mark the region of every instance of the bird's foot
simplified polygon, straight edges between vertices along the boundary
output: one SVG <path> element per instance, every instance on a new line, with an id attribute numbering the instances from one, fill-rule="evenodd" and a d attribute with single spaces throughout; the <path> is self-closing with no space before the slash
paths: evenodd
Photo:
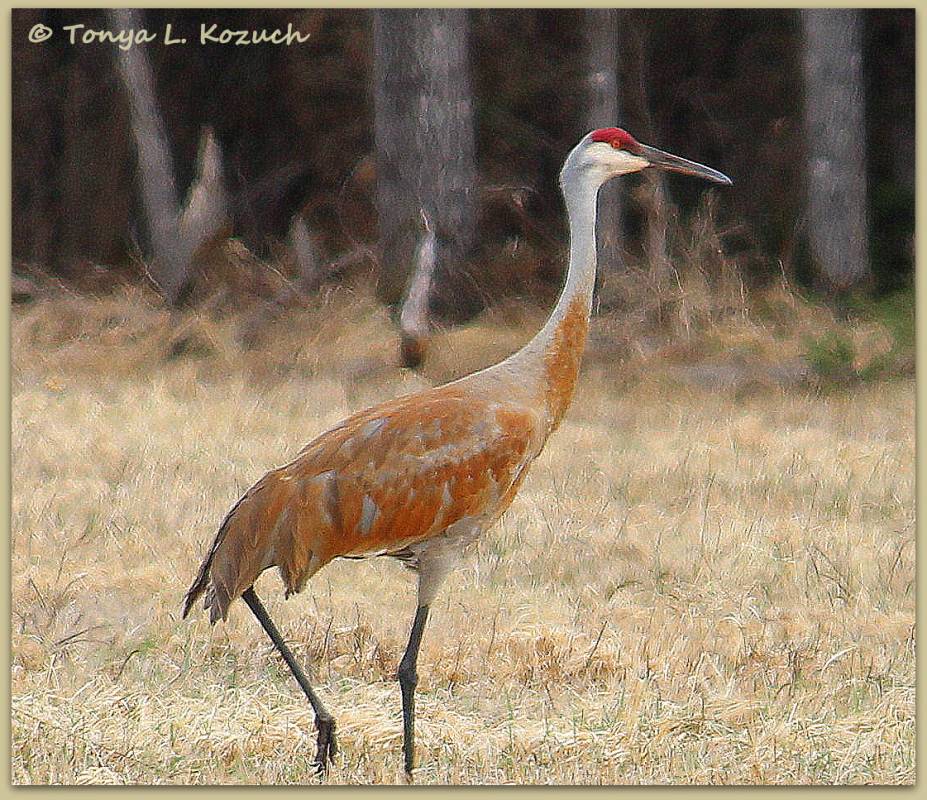
<path id="1" fill-rule="evenodd" d="M 405 782 L 409 784 L 414 783 L 413 773 L 415 768 L 414 761 L 414 745 L 404 745 L 404 768 Z"/>
<path id="2" fill-rule="evenodd" d="M 317 745 L 317 753 L 314 763 L 319 774 L 323 775 L 327 772 L 328 766 L 334 764 L 334 758 L 337 753 L 337 745 L 335 731 L 336 726 L 334 718 L 322 718 L 316 717 L 316 726 L 318 730 Z"/>

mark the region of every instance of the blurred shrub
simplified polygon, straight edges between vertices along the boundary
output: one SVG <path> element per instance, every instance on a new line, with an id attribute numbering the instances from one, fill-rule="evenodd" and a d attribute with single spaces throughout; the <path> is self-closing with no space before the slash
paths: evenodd
<path id="1" fill-rule="evenodd" d="M 843 382 L 858 377 L 853 365 L 855 357 L 855 348 L 852 341 L 843 333 L 836 331 L 830 331 L 819 337 L 805 337 L 805 358 L 815 374 L 826 381 L 835 382 Z"/>
<path id="2" fill-rule="evenodd" d="M 916 297 L 913 289 L 905 289 L 882 297 L 876 300 L 861 300 L 862 312 L 884 326 L 890 334 L 892 343 L 889 351 L 875 358 L 861 372 L 861 377 L 868 379 L 896 375 L 913 375 L 915 368 L 915 317 Z"/>

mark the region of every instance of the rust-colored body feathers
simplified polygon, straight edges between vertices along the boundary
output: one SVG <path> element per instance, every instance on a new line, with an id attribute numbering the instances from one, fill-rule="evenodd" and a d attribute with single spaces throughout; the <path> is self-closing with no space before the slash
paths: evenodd
<path id="1" fill-rule="evenodd" d="M 402 695 L 404 768 L 410 776 L 414 765 L 414 699 L 417 657 L 430 607 L 443 578 L 457 564 L 466 548 L 506 510 L 550 434 L 559 426 L 573 397 L 588 329 L 596 271 L 595 211 L 598 188 L 610 178 L 654 166 L 730 184 L 730 179 L 717 171 L 641 144 L 619 128 L 592 131 L 569 153 L 560 176 L 570 224 L 570 264 L 563 290 L 546 324 L 527 345 L 500 363 L 446 385 L 385 402 L 350 417 L 306 446 L 293 462 L 269 472 L 244 495 L 227 515 L 185 598 L 184 617 L 203 594 L 212 622 L 226 618 L 230 603 L 241 596 L 270 637 L 312 705 L 318 730 L 317 764 L 323 771 L 335 754 L 334 719 L 322 703 L 251 586 L 264 569 L 278 566 L 287 595 L 300 591 L 311 576 L 334 558 L 392 555 L 412 564 L 418 571 L 418 603 L 407 646 L 397 673 Z"/>
<path id="2" fill-rule="evenodd" d="M 227 515 L 185 599 L 184 616 L 203 593 L 213 622 L 226 617 L 229 605 L 268 567 L 278 566 L 287 594 L 300 591 L 310 576 L 334 558 L 392 554 L 415 562 L 430 540 L 451 535 L 467 543 L 506 510 L 545 437 L 541 416 L 517 404 L 492 401 L 475 395 L 464 381 L 383 403 L 351 416 L 307 445 L 293 462 L 269 472 L 244 495 Z"/>
<path id="3" fill-rule="evenodd" d="M 307 445 L 293 462 L 269 472 L 243 496 L 227 515 L 185 599 L 184 616 L 202 594 L 213 622 L 226 617 L 230 603 L 249 588 L 265 568 L 278 566 L 287 595 L 301 590 L 312 574 L 336 557 L 361 557 L 384 554 L 400 556 L 419 569 L 418 605 L 429 605 L 441 580 L 460 559 L 463 550 L 508 508 L 528 469 L 562 419 L 573 396 L 587 333 L 595 275 L 595 196 L 605 174 L 588 169 L 586 150 L 589 136 L 567 158 L 561 177 L 571 223 L 570 269 L 561 295 L 545 327 L 524 347 L 501 363 L 448 384 L 386 402 L 351 416 Z"/>

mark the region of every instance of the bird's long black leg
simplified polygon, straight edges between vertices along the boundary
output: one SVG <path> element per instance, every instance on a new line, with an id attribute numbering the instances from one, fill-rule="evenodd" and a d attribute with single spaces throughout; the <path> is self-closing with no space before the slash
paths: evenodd
<path id="1" fill-rule="evenodd" d="M 333 759 L 337 752 L 335 733 L 335 721 L 323 704 L 273 622 L 269 617 L 263 605 L 251 587 L 242 594 L 242 599 L 247 603 L 283 658 L 308 699 L 316 715 L 316 726 L 318 731 L 316 763 L 320 772 L 325 772 L 329 762 L 333 763 Z"/>
<path id="2" fill-rule="evenodd" d="M 401 688 L 403 712 L 403 746 L 405 770 L 407 774 L 411 775 L 414 765 L 414 694 L 418 679 L 416 665 L 421 641 L 429 609 L 429 605 L 423 605 L 418 607 L 413 624 L 408 644 L 398 669 L 398 678 Z"/>

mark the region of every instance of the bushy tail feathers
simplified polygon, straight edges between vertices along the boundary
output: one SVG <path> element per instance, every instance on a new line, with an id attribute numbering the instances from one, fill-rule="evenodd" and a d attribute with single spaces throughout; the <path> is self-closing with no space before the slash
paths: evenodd
<path id="1" fill-rule="evenodd" d="M 188 590 L 184 598 L 182 617 L 185 619 L 189 614 L 193 605 L 196 601 L 205 591 L 208 580 L 208 572 L 211 561 L 211 557 L 207 557 L 203 562 L 193 583 Z"/>
<path id="2" fill-rule="evenodd" d="M 204 607 L 210 610 L 210 623 L 214 625 L 220 618 L 225 620 L 231 599 L 228 592 L 222 587 L 211 581 L 210 571 L 215 554 L 221 544 L 223 530 L 220 530 L 212 547 L 200 567 L 196 577 L 185 595 L 182 615 L 185 619 L 200 596 L 206 595 Z"/>
<path id="3" fill-rule="evenodd" d="M 220 619 L 227 619 L 228 608 L 234 598 L 226 582 L 218 578 L 213 567 L 214 560 L 225 542 L 226 538 L 246 500 L 253 496 L 256 486 L 240 498 L 225 517 L 207 554 L 200 566 L 197 574 L 184 599 L 182 618 L 187 617 L 198 598 L 205 594 L 204 608 L 210 610 L 210 623 L 214 624 Z M 250 580 L 256 579 L 256 574 Z M 242 590 L 249 587 L 245 585 Z M 227 568 L 222 572 L 228 572 Z"/>
<path id="4" fill-rule="evenodd" d="M 287 596 L 302 589 L 307 579 L 332 556 L 322 560 L 313 550 L 314 543 L 296 535 L 294 506 L 299 488 L 282 470 L 274 470 L 267 474 L 236 503 L 225 518 L 185 597 L 183 612 L 185 618 L 199 597 L 205 595 L 204 607 L 209 609 L 211 623 L 226 619 L 230 603 L 248 589 L 265 569 L 275 565 L 279 567 Z M 311 527 L 304 521 L 302 529 Z"/>

